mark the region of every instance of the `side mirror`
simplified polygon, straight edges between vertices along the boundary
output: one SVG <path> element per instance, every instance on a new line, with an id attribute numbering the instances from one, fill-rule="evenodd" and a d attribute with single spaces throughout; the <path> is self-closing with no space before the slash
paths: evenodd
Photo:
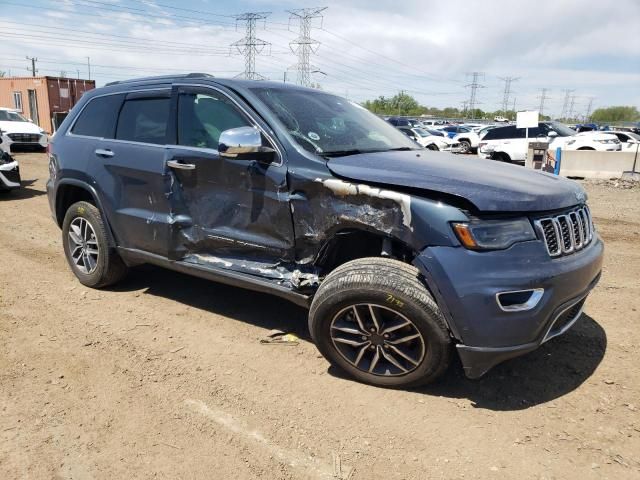
<path id="1" fill-rule="evenodd" d="M 257 128 L 247 126 L 229 129 L 222 132 L 219 138 L 218 152 L 221 157 L 237 159 L 259 159 L 265 161 L 271 161 L 275 156 L 275 150 L 269 146 L 264 146 L 261 133 Z"/>
<path id="2" fill-rule="evenodd" d="M 549 131 L 547 135 L 548 137 L 553 138 L 558 136 L 558 133 L 554 131 Z"/>

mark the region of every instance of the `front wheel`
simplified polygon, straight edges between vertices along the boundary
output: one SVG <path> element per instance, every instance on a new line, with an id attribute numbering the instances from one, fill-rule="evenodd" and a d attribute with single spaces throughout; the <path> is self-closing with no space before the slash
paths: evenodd
<path id="1" fill-rule="evenodd" d="M 363 258 L 346 263 L 329 274 L 321 285 L 312 303 L 309 316 L 309 324 L 311 335 L 319 350 L 329 361 L 360 381 L 374 385 L 390 387 L 413 387 L 434 381 L 447 369 L 451 356 L 452 344 L 443 315 L 422 281 L 417 268 L 395 260 L 380 258 Z"/>

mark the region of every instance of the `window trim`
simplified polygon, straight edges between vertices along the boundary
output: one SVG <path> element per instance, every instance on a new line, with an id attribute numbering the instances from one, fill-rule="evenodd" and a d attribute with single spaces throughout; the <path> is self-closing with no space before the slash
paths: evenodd
<path id="1" fill-rule="evenodd" d="M 130 93 L 144 92 L 161 91 L 167 90 L 171 93 L 171 87 L 162 87 L 164 88 L 145 89 L 111 92 L 95 96 L 89 99 L 82 107 L 66 131 L 65 136 L 75 137 L 79 138 L 96 139 L 108 141 L 115 141 L 123 143 L 130 143 L 142 145 L 165 146 L 161 144 L 152 144 L 126 140 L 112 139 L 108 139 L 104 137 L 99 137 L 95 136 L 74 134 L 72 131 L 83 112 L 91 102 L 98 98 L 106 97 L 107 96 L 120 95 L 124 94 L 123 105 L 126 100 L 126 96 Z M 116 128 L 117 126 L 118 118 L 116 120 Z"/>
<path id="2" fill-rule="evenodd" d="M 15 110 L 19 111 L 20 113 L 24 113 L 23 106 L 22 95 L 22 91 L 12 91 L 12 93 L 14 105 Z M 19 99 L 19 109 L 17 104 L 16 99 Z"/>
<path id="3" fill-rule="evenodd" d="M 133 143 L 143 145 L 151 145 L 166 146 L 169 139 L 169 130 L 172 124 L 173 117 L 175 114 L 172 110 L 172 103 L 171 91 L 169 96 L 158 95 L 156 94 L 165 92 L 162 90 L 149 90 L 148 94 L 139 94 L 139 92 L 126 92 L 116 120 L 114 135 L 114 139 L 104 139 L 107 140 L 116 140 L 125 143 Z M 169 112 L 164 137 L 165 143 L 157 143 L 141 142 L 136 140 L 118 139 L 117 136 L 118 128 L 123 109 L 128 101 L 134 102 L 137 101 L 151 100 L 156 99 L 169 100 Z M 129 98 L 130 93 L 133 93 L 133 96 Z"/>
<path id="4" fill-rule="evenodd" d="M 164 148 L 185 149 L 195 151 L 202 151 L 219 153 L 218 150 L 205 148 L 173 144 L 152 144 L 127 140 L 111 139 L 107 139 L 103 137 L 99 137 L 73 134 L 72 130 L 85 108 L 95 99 L 107 96 L 124 94 L 126 99 L 126 95 L 131 93 L 161 91 L 169 91 L 172 98 L 179 93 L 173 91 L 174 88 L 185 87 L 193 87 L 216 91 L 227 98 L 250 119 L 253 124 L 268 140 L 277 152 L 279 158 L 279 162 L 272 162 L 268 164 L 275 167 L 281 167 L 284 163 L 284 155 L 279 144 L 270 133 L 268 133 L 256 119 L 254 114 L 220 88 L 211 85 L 196 83 L 173 83 L 169 86 L 159 88 L 156 86 L 147 86 L 150 88 L 141 88 L 134 90 L 126 90 L 106 93 L 94 96 L 87 101 L 82 107 L 65 132 L 65 136 L 111 141 L 120 143 L 150 146 Z M 177 127 L 177 112 L 173 112 L 169 122 L 175 119 Z"/>
<path id="5" fill-rule="evenodd" d="M 278 154 L 279 162 L 270 162 L 269 165 L 276 167 L 281 167 L 284 163 L 284 156 L 279 144 L 275 140 L 260 124 L 252 113 L 241 104 L 229 95 L 222 89 L 212 85 L 188 83 L 175 83 L 171 86 L 176 89 L 175 94 L 177 100 L 178 91 L 180 87 L 188 87 L 207 90 L 213 90 L 226 98 L 248 117 L 255 128 L 259 130 L 271 144 Z M 186 149 L 194 151 L 214 152 L 219 155 L 219 151 L 216 149 L 173 144 L 167 147 L 174 148 Z M 176 111 L 176 129 L 178 119 Z"/>

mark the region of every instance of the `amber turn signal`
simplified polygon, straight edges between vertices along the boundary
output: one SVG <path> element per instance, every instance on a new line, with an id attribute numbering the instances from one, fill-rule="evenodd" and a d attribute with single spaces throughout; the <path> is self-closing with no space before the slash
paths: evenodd
<path id="1" fill-rule="evenodd" d="M 475 249 L 479 247 L 471 232 L 468 224 L 462 223 L 453 223 L 452 225 L 455 232 L 461 242 L 466 248 L 471 249 Z"/>

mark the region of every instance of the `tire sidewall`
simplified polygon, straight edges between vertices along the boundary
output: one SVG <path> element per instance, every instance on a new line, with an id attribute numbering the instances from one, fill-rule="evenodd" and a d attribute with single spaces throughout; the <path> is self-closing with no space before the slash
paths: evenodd
<path id="1" fill-rule="evenodd" d="M 92 205 L 86 202 L 77 202 L 68 209 L 65 215 L 62 228 L 62 239 L 65 256 L 70 267 L 80 282 L 84 285 L 92 287 L 98 285 L 102 280 L 106 272 L 108 259 L 108 244 L 102 227 L 103 223 L 98 210 Z M 96 237 L 98 248 L 98 259 L 96 268 L 91 274 L 86 274 L 79 270 L 73 261 L 71 255 L 68 236 L 71 223 L 77 218 L 83 218 L 91 225 Z"/>
<path id="2" fill-rule="evenodd" d="M 436 326 L 436 320 L 431 317 L 441 315 L 438 311 L 422 306 L 413 299 L 400 291 L 384 292 L 374 286 L 368 287 L 361 287 L 336 293 L 324 299 L 313 309 L 310 324 L 311 335 L 317 347 L 324 356 L 354 377 L 358 380 L 370 384 L 388 387 L 406 387 L 421 383 L 439 369 L 441 363 L 448 353 L 449 343 L 449 338 L 443 338 L 443 331 Z M 426 351 L 423 359 L 416 369 L 407 374 L 388 377 L 370 374 L 358 369 L 349 363 L 340 353 L 333 344 L 330 333 L 331 322 L 337 313 L 350 306 L 363 303 L 369 303 L 384 306 L 398 312 L 410 319 L 422 336 L 425 344 Z M 390 304 L 388 299 L 391 294 L 395 300 L 402 302 L 402 307 Z"/>

